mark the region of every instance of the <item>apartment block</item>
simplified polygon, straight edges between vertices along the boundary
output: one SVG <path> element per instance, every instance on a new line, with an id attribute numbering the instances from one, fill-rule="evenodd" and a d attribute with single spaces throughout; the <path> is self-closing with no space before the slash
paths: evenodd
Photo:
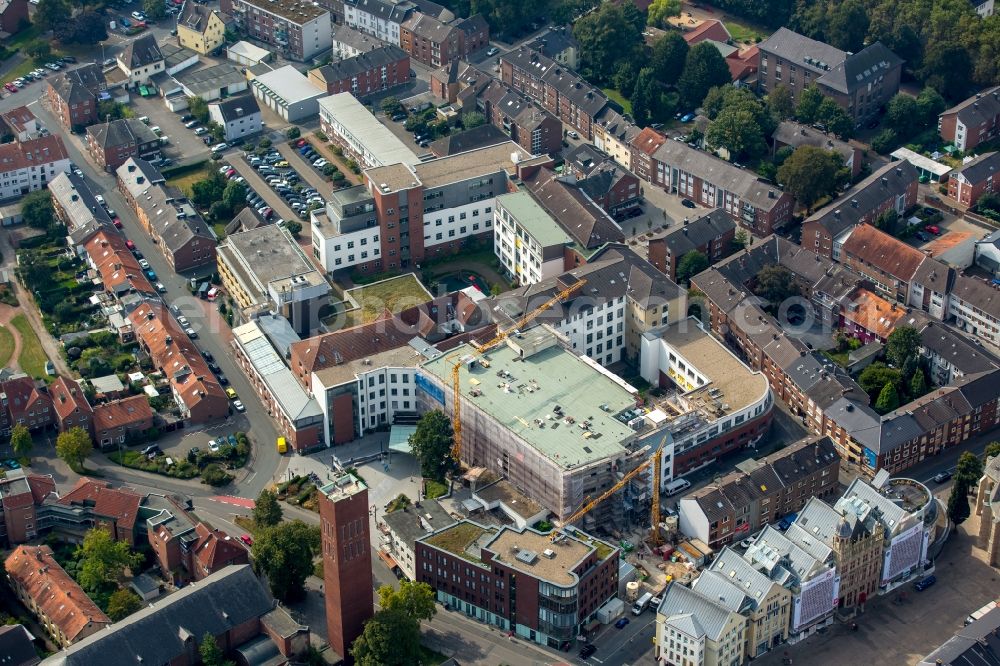
<path id="1" fill-rule="evenodd" d="M 573 241 L 531 196 L 523 191 L 497 196 L 494 214 L 494 253 L 498 258 L 507 276 L 519 285 L 531 285 L 557 276 L 565 270 L 567 248 Z"/>
<path id="2" fill-rule="evenodd" d="M 233 17 L 237 26 L 254 39 L 279 48 L 283 56 L 291 60 L 305 61 L 332 48 L 332 25 L 329 12 L 317 4 L 295 0 L 222 0 L 220 7 L 221 11 Z"/>
<path id="3" fill-rule="evenodd" d="M 492 125 L 507 133 L 511 139 L 527 152 L 533 155 L 553 154 L 559 152 L 562 146 L 562 124 L 556 117 L 536 106 L 530 101 L 498 82 L 493 82 L 478 96 L 477 104 Z"/>
<path id="4" fill-rule="evenodd" d="M 657 610 L 654 655 L 659 662 L 669 664 L 682 664 L 687 663 L 699 666 L 731 666 L 745 662 L 748 619 L 720 602 L 717 598 L 710 598 L 697 591 L 675 582 L 669 585 L 665 593 L 663 602 Z"/>
<path id="5" fill-rule="evenodd" d="M 676 281 L 677 265 L 684 256 L 691 252 L 698 252 L 705 256 L 710 266 L 731 255 L 736 249 L 734 243 L 736 226 L 731 216 L 721 209 L 716 209 L 691 221 L 684 220 L 681 227 L 652 234 L 648 241 L 647 251 L 648 261 L 672 280 Z"/>
<path id="6" fill-rule="evenodd" d="M 349 92 L 344 92 L 321 98 L 318 103 L 321 128 L 331 141 L 343 150 L 347 158 L 355 160 L 363 169 L 400 163 L 414 165 L 420 161 L 415 154 L 397 137 L 386 127 L 379 122 L 370 111 Z"/>
<path id="7" fill-rule="evenodd" d="M 51 134 L 47 136 L 32 139 L 20 140 L 0 145 L 0 201 L 19 198 L 29 193 L 46 187 L 59 173 L 68 173 L 70 161 L 61 137 Z"/>
<path id="8" fill-rule="evenodd" d="M 160 138 L 138 119 L 128 118 L 92 125 L 86 128 L 86 142 L 88 153 L 96 165 L 105 171 L 112 172 L 131 158 L 146 157 L 158 152 L 160 148 Z"/>
<path id="9" fill-rule="evenodd" d="M 980 144 L 994 139 L 1000 131 L 1000 85 L 977 93 L 951 108 L 946 110 L 939 116 L 938 125 L 939 134 L 944 141 L 954 144 L 957 149 L 966 152 L 972 151 Z"/>
<path id="10" fill-rule="evenodd" d="M 333 63 L 310 70 L 308 76 L 311 83 L 328 95 L 349 92 L 360 99 L 410 82 L 410 56 L 400 48 L 392 45 L 385 45 Z"/>
<path id="11" fill-rule="evenodd" d="M 640 183 L 636 176 L 606 153 L 593 146 L 582 144 L 566 155 L 564 166 L 577 181 L 578 187 L 585 192 L 587 196 L 612 216 L 622 219 L 629 210 L 638 206 L 641 200 Z"/>
<path id="12" fill-rule="evenodd" d="M 991 152 L 979 156 L 955 169 L 949 174 L 948 187 L 948 196 L 964 206 L 973 207 L 984 194 L 1000 192 L 1000 152 Z"/>
<path id="13" fill-rule="evenodd" d="M 80 130 L 98 121 L 97 98 L 99 94 L 107 89 L 107 84 L 100 66 L 93 64 L 87 64 L 74 69 L 54 75 L 46 81 L 45 95 L 50 107 L 65 129 Z"/>
<path id="14" fill-rule="evenodd" d="M 154 426 L 154 415 L 146 395 L 142 394 L 97 405 L 94 409 L 93 425 L 95 442 L 103 449 L 123 445 L 134 437 L 141 437 Z"/>
<path id="15" fill-rule="evenodd" d="M 463 520 L 416 540 L 416 573 L 418 581 L 427 583 L 435 590 L 438 601 L 449 605 L 468 616 L 529 641 L 555 648 L 573 641 L 607 601 L 617 597 L 619 560 L 619 550 L 612 545 L 571 528 L 554 539 L 531 528 L 488 527 L 469 520 Z"/>
<path id="16" fill-rule="evenodd" d="M 898 92 L 903 61 L 880 42 L 871 43 L 856 54 L 842 51 L 834 47 L 794 32 L 783 27 L 758 45 L 760 56 L 758 91 L 764 95 L 779 85 L 785 85 L 791 90 L 793 97 L 813 84 L 819 91 L 833 99 L 859 124 L 878 115 L 880 108 Z"/>
<path id="17" fill-rule="evenodd" d="M 844 265 L 870 282 L 876 292 L 888 299 L 901 303 L 907 303 L 913 279 L 920 265 L 926 258 L 924 254 L 915 248 L 900 241 L 869 224 L 865 224 L 855 228 L 845 240 L 839 254 L 839 261 Z"/>
<path id="18" fill-rule="evenodd" d="M 774 185 L 709 153 L 693 148 L 682 142 L 666 141 L 652 154 L 653 174 L 652 183 L 663 188 L 669 193 L 688 198 L 699 205 L 711 208 L 722 208 L 743 228 L 760 237 L 766 237 L 791 220 L 795 200 L 790 194 L 783 192 Z"/>

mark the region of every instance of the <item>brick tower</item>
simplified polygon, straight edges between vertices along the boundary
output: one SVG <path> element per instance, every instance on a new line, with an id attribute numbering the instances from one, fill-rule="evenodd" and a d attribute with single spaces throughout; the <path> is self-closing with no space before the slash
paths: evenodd
<path id="1" fill-rule="evenodd" d="M 364 624 L 374 613 L 372 570 L 367 486 L 351 474 L 344 474 L 321 489 L 320 508 L 325 591 L 325 600 L 329 645 L 348 661 L 352 643 L 362 633 Z"/>

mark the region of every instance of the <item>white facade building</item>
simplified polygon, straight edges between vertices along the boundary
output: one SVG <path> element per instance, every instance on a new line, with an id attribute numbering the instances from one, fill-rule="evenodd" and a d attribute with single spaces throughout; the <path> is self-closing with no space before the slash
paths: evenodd
<path id="1" fill-rule="evenodd" d="M 229 141 L 256 135 L 263 130 L 262 117 L 259 106 L 255 98 L 250 95 L 243 95 L 219 102 L 210 104 L 208 108 L 211 119 L 223 127 L 225 139 Z"/>
<path id="2" fill-rule="evenodd" d="M 412 166 L 420 162 L 419 158 L 394 134 L 377 120 L 367 108 L 350 93 L 346 92 L 324 97 L 318 101 L 320 119 L 322 128 L 329 138 L 341 147 L 365 169 L 401 163 Z"/>
<path id="3" fill-rule="evenodd" d="M 948 314 L 955 318 L 957 327 L 969 334 L 996 346 L 1000 346 L 1000 289 L 986 281 L 967 276 L 957 276 L 952 292 L 948 295 Z"/>
<path id="4" fill-rule="evenodd" d="M 516 280 L 521 285 L 530 285 L 558 275 L 565 270 L 565 250 L 573 241 L 530 195 L 524 192 L 517 192 L 497 197 L 494 213 L 494 252 L 509 277 Z"/>
<path id="5" fill-rule="evenodd" d="M 423 215 L 424 237 L 424 247 L 429 249 L 436 245 L 451 242 L 490 231 L 493 226 L 493 214 L 495 202 L 495 198 L 490 198 L 451 208 L 434 211 Z"/>
<path id="6" fill-rule="evenodd" d="M 0 145 L 0 200 L 13 199 L 43 188 L 60 173 L 70 173 L 69 157 L 61 138 L 55 134 L 40 138 Z"/>
<path id="7" fill-rule="evenodd" d="M 380 228 L 376 226 L 347 233 L 339 233 L 326 210 L 315 210 L 311 212 L 312 244 L 313 254 L 327 273 L 346 269 L 381 258 L 380 239 Z"/>
<path id="8" fill-rule="evenodd" d="M 259 75 L 252 80 L 251 87 L 255 98 L 289 122 L 295 122 L 311 117 L 318 112 L 318 100 L 324 95 L 324 91 L 320 91 L 309 82 L 306 76 L 289 64 L 276 70 Z"/>

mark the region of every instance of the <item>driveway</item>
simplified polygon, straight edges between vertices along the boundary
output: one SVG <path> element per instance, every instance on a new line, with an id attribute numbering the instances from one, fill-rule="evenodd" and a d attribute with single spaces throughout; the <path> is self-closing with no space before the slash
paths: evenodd
<path id="1" fill-rule="evenodd" d="M 192 130 L 184 127 L 180 120 L 182 114 L 177 114 L 166 108 L 161 97 L 142 98 L 137 94 L 133 94 L 130 104 L 137 118 L 145 116 L 150 117 L 150 126 L 160 126 L 163 136 L 169 137 L 169 143 L 161 148 L 161 152 L 178 163 L 191 163 L 203 160 L 209 157 L 210 151 L 201 138 L 195 135 Z"/>
<path id="2" fill-rule="evenodd" d="M 277 150 L 289 163 L 292 168 L 297 172 L 301 179 L 316 189 L 325 200 L 329 198 L 329 194 L 333 188 L 331 181 L 327 180 L 313 167 L 311 163 L 306 162 L 298 151 L 286 142 L 282 142 L 276 146 Z M 304 225 L 304 232 L 306 227 L 311 225 Z"/>

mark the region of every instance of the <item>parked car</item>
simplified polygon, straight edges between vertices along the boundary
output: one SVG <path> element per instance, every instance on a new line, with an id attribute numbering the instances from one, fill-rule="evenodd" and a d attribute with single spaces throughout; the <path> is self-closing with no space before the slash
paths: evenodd
<path id="1" fill-rule="evenodd" d="M 234 401 L 233 402 L 233 406 L 237 412 L 241 412 L 239 413 L 245 412 L 245 407 L 241 400 L 236 400 Z"/>
<path id="2" fill-rule="evenodd" d="M 127 239 L 129 240 L 126 240 L 126 246 L 129 250 L 133 251 L 137 248 L 136 247 L 134 243 L 131 239 Z"/>
<path id="3" fill-rule="evenodd" d="M 578 139 L 580 138 L 578 133 L 574 130 L 570 130 L 567 132 L 567 136 L 573 139 Z"/>
<path id="4" fill-rule="evenodd" d="M 691 122 L 695 117 L 695 115 L 691 113 L 687 113 L 680 118 L 680 122 L 685 123 Z"/>
<path id="5" fill-rule="evenodd" d="M 947 481 L 952 478 L 952 473 L 947 471 L 936 474 L 932 479 L 937 483 L 943 483 Z"/>
<path id="6" fill-rule="evenodd" d="M 19 92 L 18 88 L 12 83 L 9 82 L 4 84 L 4 88 L 11 92 L 11 93 L 15 93 Z"/>
<path id="7" fill-rule="evenodd" d="M 147 260 L 143 259 L 140 259 L 138 263 L 143 270 L 149 269 L 150 266 Z"/>
<path id="8" fill-rule="evenodd" d="M 238 398 L 237 392 L 232 388 L 230 387 L 226 389 L 226 393 L 230 400 L 234 400 Z"/>
<path id="9" fill-rule="evenodd" d="M 221 152 L 226 150 L 230 147 L 227 143 L 223 142 L 215 145 L 211 148 L 212 152 Z"/>
<path id="10" fill-rule="evenodd" d="M 584 659 L 588 658 L 594 654 L 597 650 L 596 646 L 592 644 L 587 644 L 580 650 L 579 654 L 580 658 Z"/>
<path id="11" fill-rule="evenodd" d="M 199 127 L 194 130 L 194 134 L 197 136 L 200 136 L 205 134 L 209 131 L 205 128 L 203 127 Z"/>
<path id="12" fill-rule="evenodd" d="M 914 235 L 922 242 L 927 242 L 930 240 L 930 236 L 924 232 L 923 231 L 919 231 Z"/>
<path id="13" fill-rule="evenodd" d="M 498 52 L 499 54 L 499 49 L 496 47 L 491 47 L 485 54 L 489 57 L 495 56 Z"/>
<path id="14" fill-rule="evenodd" d="M 253 543 L 252 537 L 248 534 L 244 534 L 240 536 L 240 540 L 248 547 L 252 547 Z"/>
<path id="15" fill-rule="evenodd" d="M 167 292 L 167 288 L 165 286 L 162 282 L 156 282 L 155 286 L 158 292 L 161 293 L 165 293 Z"/>
<path id="16" fill-rule="evenodd" d="M 686 199 L 682 199 L 682 205 L 687 208 L 692 209 L 696 208 L 696 204 L 694 202 L 689 199 L 684 198 Z"/>
<path id="17" fill-rule="evenodd" d="M 105 204 L 105 200 L 103 196 L 99 194 L 95 195 L 95 199 L 100 205 L 104 206 Z"/>
<path id="18" fill-rule="evenodd" d="M 931 586 L 936 583 L 936 578 L 934 575 L 930 575 L 923 578 L 919 581 L 914 584 L 914 588 L 918 591 L 923 591 Z"/>
<path id="19" fill-rule="evenodd" d="M 932 234 L 937 235 L 941 235 L 941 229 L 936 225 L 925 225 L 924 230 Z"/>
<path id="20" fill-rule="evenodd" d="M 134 11 L 131 13 L 131 17 L 139 21 L 145 21 L 147 20 L 146 16 L 143 12 L 139 11 Z"/>
<path id="21" fill-rule="evenodd" d="M 198 335 L 196 331 L 192 328 L 189 327 L 185 329 L 185 333 L 187 334 L 189 338 L 193 339 L 197 339 Z"/>
<path id="22" fill-rule="evenodd" d="M 625 617 L 620 617 L 615 623 L 615 627 L 619 629 L 623 628 L 629 624 L 629 618 Z"/>
<path id="23" fill-rule="evenodd" d="M 214 453 L 221 451 L 221 446 L 220 441 L 216 439 L 211 439 L 208 444 L 209 450 Z"/>

